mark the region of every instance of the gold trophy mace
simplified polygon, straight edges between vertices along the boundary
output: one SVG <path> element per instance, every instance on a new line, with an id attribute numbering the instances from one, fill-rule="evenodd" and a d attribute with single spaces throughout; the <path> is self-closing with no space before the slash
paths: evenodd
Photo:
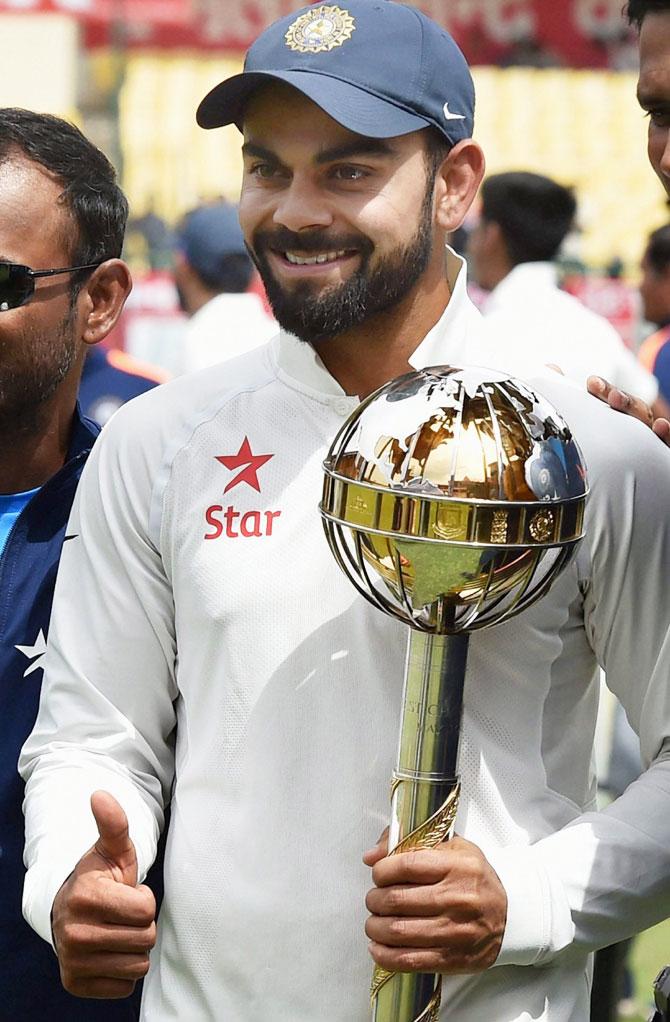
<path id="1" fill-rule="evenodd" d="M 380 609 L 410 625 L 397 764 L 393 774 L 389 847 L 391 854 L 411 848 L 429 848 L 451 838 L 459 800 L 457 764 L 469 632 L 506 620 L 540 598 L 569 560 L 582 534 L 587 485 L 583 459 L 567 425 L 552 406 L 523 383 L 491 369 L 435 367 L 401 376 L 368 397 L 344 423 L 326 458 L 322 513 L 327 539 L 337 562 L 361 594 Z M 441 1005 L 441 975 L 390 972 L 376 967 L 371 992 L 373 1022 L 436 1022 Z"/>

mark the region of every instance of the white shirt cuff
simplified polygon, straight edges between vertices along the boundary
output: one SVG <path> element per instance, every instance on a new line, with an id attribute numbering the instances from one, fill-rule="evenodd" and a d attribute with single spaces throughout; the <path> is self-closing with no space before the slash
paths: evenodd
<path id="1" fill-rule="evenodd" d="M 573 942 L 575 931 L 567 898 L 560 881 L 550 876 L 532 846 L 515 846 L 487 851 L 487 857 L 506 891 L 508 902 L 506 928 L 500 952 L 495 965 L 540 965 L 546 962 Z"/>

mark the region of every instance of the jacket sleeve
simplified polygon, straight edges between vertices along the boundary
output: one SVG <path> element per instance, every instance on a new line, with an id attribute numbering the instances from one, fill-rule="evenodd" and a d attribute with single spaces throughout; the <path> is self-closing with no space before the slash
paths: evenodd
<path id="1" fill-rule="evenodd" d="M 97 788 L 112 792 L 126 811 L 142 877 L 153 861 L 172 781 L 176 698 L 174 612 L 171 588 L 159 549 L 160 512 L 154 480 L 161 477 L 159 443 L 153 451 L 138 443 L 133 418 L 121 415 L 98 439 L 82 476 L 66 535 L 56 587 L 42 694 L 36 724 L 22 751 L 18 767 L 27 784 L 24 808 L 26 820 L 24 915 L 42 937 L 51 941 L 50 914 L 55 893 L 97 836 L 89 799 Z M 152 532 L 151 516 L 159 523 Z"/>
<path id="2" fill-rule="evenodd" d="M 620 940 L 670 915 L 670 605 L 670 452 L 641 424 L 594 408 L 591 439 L 584 438 L 592 490 L 587 516 L 587 535 L 578 558 L 585 630 L 610 687 L 622 703 L 631 724 L 640 736 L 645 772 L 603 812 L 587 812 L 561 830 L 531 846 L 491 852 L 490 859 L 508 893 L 508 923 L 498 964 L 541 964 L 559 954 L 583 953 Z"/>

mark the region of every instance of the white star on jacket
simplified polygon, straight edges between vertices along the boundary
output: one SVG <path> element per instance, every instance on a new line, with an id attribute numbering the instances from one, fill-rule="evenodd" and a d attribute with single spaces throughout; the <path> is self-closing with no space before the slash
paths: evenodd
<path id="1" fill-rule="evenodd" d="M 33 661 L 28 667 L 24 673 L 23 677 L 25 678 L 39 668 L 43 668 L 43 661 L 46 653 L 47 645 L 43 629 L 40 630 L 33 646 L 15 645 L 15 648 L 29 659 Z"/>

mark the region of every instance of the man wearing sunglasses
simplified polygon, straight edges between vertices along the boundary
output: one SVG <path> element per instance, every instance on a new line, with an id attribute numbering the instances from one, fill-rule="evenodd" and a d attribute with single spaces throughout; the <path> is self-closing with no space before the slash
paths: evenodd
<path id="1" fill-rule="evenodd" d="M 37 711 L 54 583 L 68 516 L 79 477 L 98 430 L 77 411 L 77 391 L 87 347 L 102 341 L 116 322 L 131 287 L 130 273 L 120 257 L 128 207 L 108 160 L 75 127 L 59 119 L 22 110 L 0 108 L 0 810 L 0 1016 L 28 1022 L 97 1022 L 137 1018 L 135 1001 L 82 1002 L 62 989 L 56 955 L 23 920 L 21 909 L 23 878 L 23 786 L 16 769 L 19 750 L 32 726 Z"/>

